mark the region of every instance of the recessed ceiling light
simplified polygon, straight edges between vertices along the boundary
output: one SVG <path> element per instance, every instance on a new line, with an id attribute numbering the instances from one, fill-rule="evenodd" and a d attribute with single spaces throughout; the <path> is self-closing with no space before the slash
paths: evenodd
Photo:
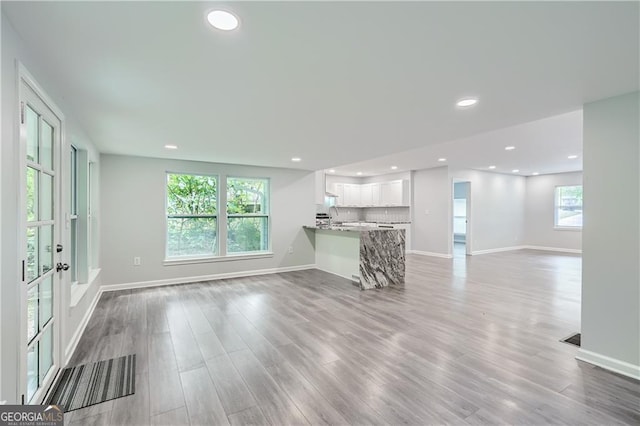
<path id="1" fill-rule="evenodd" d="M 301 160 L 301 158 L 299 157 L 292 157 L 291 160 L 293 162 L 300 162 Z"/>
<path id="2" fill-rule="evenodd" d="M 236 16 L 229 12 L 221 10 L 214 10 L 207 15 L 207 19 L 210 24 L 214 27 L 221 30 L 225 31 L 229 31 L 233 30 L 237 28 L 239 24 L 238 18 Z"/>
<path id="3" fill-rule="evenodd" d="M 506 146 L 505 149 L 506 150 L 508 151 L 516 149 L 515 148 L 515 146 Z"/>
<path id="4" fill-rule="evenodd" d="M 395 170 L 399 167 L 395 166 L 391 166 L 392 171 L 393 170 Z"/>
<path id="5" fill-rule="evenodd" d="M 173 150 L 178 149 L 178 146 L 169 144 L 168 144 L 164 146 L 165 149 L 169 149 Z"/>
<path id="6" fill-rule="evenodd" d="M 576 155 L 570 155 L 566 158 L 571 159 L 575 159 L 579 157 Z"/>
<path id="7" fill-rule="evenodd" d="M 336 172 L 335 169 L 331 169 L 327 171 L 330 173 L 335 173 Z"/>
<path id="8" fill-rule="evenodd" d="M 364 172 L 358 172 L 355 174 L 360 175 L 364 174 L 362 173 Z"/>
<path id="9" fill-rule="evenodd" d="M 438 162 L 444 162 L 448 160 L 445 158 L 440 158 L 439 157 Z"/>
<path id="10" fill-rule="evenodd" d="M 461 99 L 455 104 L 459 107 L 469 107 L 475 105 L 478 101 L 478 99 L 474 98 L 463 98 L 465 99 Z"/>
<path id="11" fill-rule="evenodd" d="M 521 170 L 517 169 L 513 169 L 512 171 L 513 173 L 517 173 Z"/>
<path id="12" fill-rule="evenodd" d="M 493 170 L 494 169 L 497 167 L 494 165 L 489 166 L 488 168 Z"/>
<path id="13" fill-rule="evenodd" d="M 533 172 L 532 175 L 535 176 L 539 175 L 539 172 Z"/>

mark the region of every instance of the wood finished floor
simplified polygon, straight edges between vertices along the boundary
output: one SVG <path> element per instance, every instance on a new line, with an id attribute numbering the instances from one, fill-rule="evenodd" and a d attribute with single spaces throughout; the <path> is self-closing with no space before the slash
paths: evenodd
<path id="1" fill-rule="evenodd" d="M 557 341 L 579 330 L 581 257 L 534 251 L 517 251 L 470 257 L 458 255 L 452 260 L 408 255 L 405 287 L 363 292 L 341 278 L 315 270 L 103 294 L 70 364 L 74 365 L 132 353 L 137 353 L 136 394 L 66 414 L 66 425 L 191 425 L 406 424 L 640 424 L 640 383 L 575 360 L 577 348 Z"/>

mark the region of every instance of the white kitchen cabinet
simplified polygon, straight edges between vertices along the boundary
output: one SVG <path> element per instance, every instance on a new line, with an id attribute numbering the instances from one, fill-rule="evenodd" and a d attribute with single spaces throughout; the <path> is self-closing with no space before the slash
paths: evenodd
<path id="1" fill-rule="evenodd" d="M 336 201 L 336 206 L 343 206 L 347 205 L 345 202 L 345 196 L 344 185 L 346 184 L 340 183 L 335 183 L 331 191 L 333 193 L 337 196 Z"/>
<path id="2" fill-rule="evenodd" d="M 381 185 L 381 206 L 398 206 L 403 205 L 403 184 L 402 180 L 395 180 L 397 181 L 383 182 Z"/>
<path id="3" fill-rule="evenodd" d="M 325 175 L 324 171 L 315 171 L 315 204 L 323 205 L 325 201 L 326 186 L 325 181 Z"/>
<path id="4" fill-rule="evenodd" d="M 371 184 L 362 184 L 364 185 L 360 185 L 360 189 L 361 195 L 360 199 L 361 205 L 362 206 L 364 207 L 373 206 L 373 189 Z"/>
<path id="5" fill-rule="evenodd" d="M 361 193 L 359 184 L 344 184 L 344 206 L 361 206 Z"/>
<path id="6" fill-rule="evenodd" d="M 381 205 L 381 184 L 379 183 L 372 183 L 374 184 L 369 184 L 371 185 L 372 199 L 372 203 L 371 205 L 375 207 Z"/>
<path id="7" fill-rule="evenodd" d="M 409 187 L 407 181 L 399 180 L 395 181 L 365 184 L 335 183 L 328 190 L 337 195 L 336 206 L 362 207 L 378 207 L 401 206 L 407 206 L 410 204 Z"/>

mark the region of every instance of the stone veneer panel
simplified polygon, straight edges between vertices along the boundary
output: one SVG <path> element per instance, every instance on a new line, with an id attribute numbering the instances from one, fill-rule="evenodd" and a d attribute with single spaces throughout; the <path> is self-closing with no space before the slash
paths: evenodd
<path id="1" fill-rule="evenodd" d="M 404 284 L 405 280 L 405 229 L 372 229 L 371 231 L 360 231 L 360 286 L 363 290 L 375 288 L 380 288 L 391 285 L 397 285 Z"/>

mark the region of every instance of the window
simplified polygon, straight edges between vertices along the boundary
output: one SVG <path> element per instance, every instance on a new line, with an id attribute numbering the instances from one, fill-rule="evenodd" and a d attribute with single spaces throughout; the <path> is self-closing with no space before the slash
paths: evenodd
<path id="1" fill-rule="evenodd" d="M 78 282 L 78 197 L 78 151 L 72 144 L 70 154 L 70 217 L 70 262 L 71 282 Z"/>
<path id="2" fill-rule="evenodd" d="M 269 250 L 269 179 L 249 178 L 227 178 L 227 253 L 241 253 L 265 251 Z"/>
<path id="3" fill-rule="evenodd" d="M 167 258 L 209 256 L 214 256 L 218 253 L 217 232 L 217 192 L 218 188 L 217 178 L 213 176 L 178 174 L 167 173 L 167 243 L 166 250 Z"/>
<path id="4" fill-rule="evenodd" d="M 583 221 L 583 190 L 582 185 L 574 185 L 572 186 L 558 186 L 555 190 L 555 227 L 560 228 L 574 228 L 578 229 L 582 227 Z"/>

